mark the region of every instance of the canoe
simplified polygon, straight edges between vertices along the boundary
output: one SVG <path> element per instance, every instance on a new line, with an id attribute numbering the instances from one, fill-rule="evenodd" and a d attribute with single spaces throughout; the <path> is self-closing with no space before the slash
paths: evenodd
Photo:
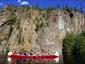
<path id="1" fill-rule="evenodd" d="M 12 55 L 8 55 L 8 57 L 20 59 L 26 58 L 35 59 L 54 59 L 58 57 L 59 56 L 53 55 L 47 55 L 35 56 L 30 55 L 32 56 L 25 55 L 21 55 L 13 54 Z"/>

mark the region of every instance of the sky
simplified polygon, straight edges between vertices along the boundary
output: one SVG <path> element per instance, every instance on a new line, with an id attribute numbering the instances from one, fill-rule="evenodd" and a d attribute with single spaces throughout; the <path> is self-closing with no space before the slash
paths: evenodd
<path id="1" fill-rule="evenodd" d="M 4 6 L 12 4 L 19 6 L 23 5 L 27 5 L 32 6 L 33 5 L 37 5 L 42 8 L 52 7 L 56 7 L 59 6 L 61 8 L 66 7 L 67 4 L 70 8 L 78 7 L 76 8 L 80 9 L 82 5 L 84 13 L 85 11 L 85 0 L 0 0 L 0 6 Z"/>

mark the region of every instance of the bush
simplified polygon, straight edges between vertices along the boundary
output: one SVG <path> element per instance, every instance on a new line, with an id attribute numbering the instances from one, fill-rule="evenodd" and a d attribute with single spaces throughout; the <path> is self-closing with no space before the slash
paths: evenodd
<path id="1" fill-rule="evenodd" d="M 74 12 L 78 12 L 78 11 L 77 7 L 74 7 Z"/>
<path id="2" fill-rule="evenodd" d="M 85 64 L 85 33 L 83 33 L 79 34 L 77 37 L 76 35 L 75 42 L 77 44 L 75 44 L 73 52 L 74 58 L 76 62 L 76 64 Z"/>
<path id="3" fill-rule="evenodd" d="M 30 6 L 20 6 L 17 8 L 21 9 L 25 10 L 23 9 L 29 10 L 30 8 Z"/>
<path id="4" fill-rule="evenodd" d="M 44 23 L 42 18 L 38 19 L 39 18 L 36 18 L 37 24 L 36 22 L 36 27 L 35 31 L 38 32 L 38 30 L 44 26 Z"/>
<path id="5" fill-rule="evenodd" d="M 66 6 L 65 10 L 69 12 L 70 14 L 71 10 L 70 7 L 67 5 Z"/>
<path id="6" fill-rule="evenodd" d="M 63 42 L 64 44 L 63 45 L 63 49 L 64 63 L 67 64 L 85 64 L 85 32 L 80 33 L 82 34 L 78 34 L 78 35 L 74 37 L 74 35 L 72 34 L 67 34 L 67 35 Z"/>
<path id="7" fill-rule="evenodd" d="M 48 14 L 55 8 L 50 7 L 46 9 L 46 13 Z"/>
<path id="8" fill-rule="evenodd" d="M 7 5 L 6 10 L 7 10 L 11 12 L 15 12 L 17 8 L 17 6 L 11 5 Z"/>
<path id="9" fill-rule="evenodd" d="M 72 33 L 67 33 L 66 37 L 63 42 L 64 43 L 63 46 L 63 54 L 64 58 L 63 56 L 65 64 L 73 64 L 73 62 L 72 51 L 75 43 L 74 42 L 74 34 Z"/>
<path id="10" fill-rule="evenodd" d="M 16 29 L 19 30 L 20 28 L 20 21 L 17 21 L 16 24 Z"/>
<path id="11" fill-rule="evenodd" d="M 9 48 L 6 48 L 6 54 L 8 54 L 9 50 Z"/>

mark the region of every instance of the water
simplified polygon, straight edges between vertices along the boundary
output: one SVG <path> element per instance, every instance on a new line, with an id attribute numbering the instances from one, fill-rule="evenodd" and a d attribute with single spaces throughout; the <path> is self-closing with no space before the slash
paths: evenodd
<path id="1" fill-rule="evenodd" d="M 49 58 L 49 60 L 45 59 L 35 59 L 37 60 L 31 59 L 24 59 L 26 58 L 21 59 L 17 59 L 15 58 L 11 60 L 13 61 L 9 62 L 7 60 L 7 55 L 0 55 L 0 64 L 63 64 L 63 59 L 61 58 L 59 62 L 57 62 L 53 59 L 50 60 Z"/>

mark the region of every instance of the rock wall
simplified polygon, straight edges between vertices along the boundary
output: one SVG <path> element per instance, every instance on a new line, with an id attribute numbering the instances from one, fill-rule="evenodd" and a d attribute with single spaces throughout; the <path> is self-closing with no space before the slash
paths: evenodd
<path id="1" fill-rule="evenodd" d="M 25 10 L 20 9 L 22 10 L 17 9 L 15 12 L 10 11 L 12 12 L 6 10 L 2 13 L 0 13 L 0 49 L 4 49 L 9 48 L 11 50 L 15 49 L 14 48 L 18 50 L 19 52 L 21 49 L 30 50 L 32 48 L 37 51 L 44 50 L 54 54 L 57 51 L 59 51 L 60 54 L 62 54 L 62 48 L 63 40 L 65 37 L 67 32 L 73 32 L 75 34 L 79 33 L 83 31 L 85 31 L 85 19 L 84 21 L 85 15 L 79 12 L 73 12 L 75 11 L 70 12 L 65 11 L 67 10 L 56 9 L 58 10 L 53 10 L 49 11 L 45 10 L 31 9 L 27 10 L 23 9 Z"/>

